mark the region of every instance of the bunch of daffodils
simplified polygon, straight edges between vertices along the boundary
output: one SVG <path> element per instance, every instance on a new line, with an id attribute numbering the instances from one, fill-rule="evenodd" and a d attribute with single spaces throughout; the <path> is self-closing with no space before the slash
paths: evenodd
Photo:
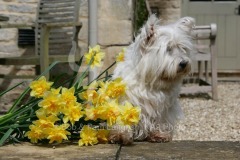
<path id="1" fill-rule="evenodd" d="M 105 54 L 100 50 L 100 46 L 96 46 L 93 48 L 89 48 L 89 52 L 85 54 L 85 61 L 88 67 L 81 75 L 75 73 L 73 76 L 76 80 L 71 79 L 68 81 L 69 87 L 62 85 L 57 85 L 58 81 L 48 81 L 43 75 L 29 84 L 29 86 L 17 100 L 7 114 L 1 117 L 0 118 L 0 132 L 2 129 L 5 133 L 1 132 L 0 145 L 8 141 L 17 141 L 25 139 L 26 137 L 33 143 L 45 142 L 52 143 L 62 143 L 63 141 L 70 140 L 79 139 L 78 144 L 82 146 L 94 145 L 98 143 L 107 143 L 108 141 L 109 129 L 115 125 L 132 126 L 138 123 L 140 115 L 140 108 L 126 101 L 123 101 L 127 88 L 125 83 L 119 78 L 113 80 L 109 80 L 107 75 L 103 81 L 101 77 L 109 68 L 101 74 L 92 82 L 88 86 L 83 86 L 82 81 L 87 75 L 88 68 L 100 67 L 102 64 L 102 60 Z M 124 60 L 124 54 L 125 50 L 122 50 L 117 57 L 118 64 Z M 24 96 L 25 98 L 28 92 L 30 96 L 26 102 L 24 102 Z M 81 65 L 83 58 L 82 56 L 79 64 Z"/>

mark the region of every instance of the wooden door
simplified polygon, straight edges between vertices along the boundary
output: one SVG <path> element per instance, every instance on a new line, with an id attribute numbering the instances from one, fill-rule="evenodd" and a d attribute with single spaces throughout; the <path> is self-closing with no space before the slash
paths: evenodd
<path id="1" fill-rule="evenodd" d="M 216 23 L 218 28 L 217 35 L 217 47 L 218 67 L 218 71 L 223 72 L 240 72 L 240 14 L 240 0 L 182 0 L 182 16 L 190 16 L 196 18 L 196 25 L 207 25 L 211 23 Z"/>

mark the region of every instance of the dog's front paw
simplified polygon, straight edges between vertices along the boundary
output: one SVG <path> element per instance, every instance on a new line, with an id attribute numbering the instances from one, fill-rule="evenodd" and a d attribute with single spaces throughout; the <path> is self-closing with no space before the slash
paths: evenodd
<path id="1" fill-rule="evenodd" d="M 147 141 L 155 143 L 164 143 L 172 141 L 172 136 L 169 134 L 162 133 L 158 132 L 152 132 L 148 135 L 147 140 Z"/>
<path id="2" fill-rule="evenodd" d="M 133 143 L 133 137 L 131 132 L 127 131 L 121 131 L 113 130 L 115 131 L 111 131 L 109 137 L 109 142 L 112 143 L 116 144 L 117 142 L 117 144 L 130 145 Z"/>

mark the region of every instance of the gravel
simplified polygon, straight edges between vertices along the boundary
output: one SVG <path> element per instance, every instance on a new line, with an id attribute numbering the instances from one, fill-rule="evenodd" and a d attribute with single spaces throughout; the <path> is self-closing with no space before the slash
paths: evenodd
<path id="1" fill-rule="evenodd" d="M 202 94 L 191 96 L 180 97 L 180 101 L 182 105 L 183 110 L 185 114 L 185 119 L 181 120 L 177 126 L 175 131 L 174 140 L 186 140 L 209 141 L 240 141 L 240 82 L 222 82 L 218 84 L 218 101 L 213 101 L 209 95 L 211 94 Z"/>

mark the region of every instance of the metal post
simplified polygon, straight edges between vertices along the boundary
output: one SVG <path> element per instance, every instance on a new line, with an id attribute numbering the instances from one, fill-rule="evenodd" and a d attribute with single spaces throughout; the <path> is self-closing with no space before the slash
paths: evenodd
<path id="1" fill-rule="evenodd" d="M 97 35 L 98 37 L 97 32 L 98 27 L 97 18 L 97 11 L 98 13 L 97 8 L 97 0 L 88 0 L 88 28 L 89 26 L 88 31 L 88 37 L 89 43 L 88 41 L 89 46 L 94 47 L 96 44 L 97 46 Z M 97 70 L 96 68 L 94 69 L 90 69 L 89 74 L 88 81 L 90 82 L 96 78 L 97 76 Z"/>

